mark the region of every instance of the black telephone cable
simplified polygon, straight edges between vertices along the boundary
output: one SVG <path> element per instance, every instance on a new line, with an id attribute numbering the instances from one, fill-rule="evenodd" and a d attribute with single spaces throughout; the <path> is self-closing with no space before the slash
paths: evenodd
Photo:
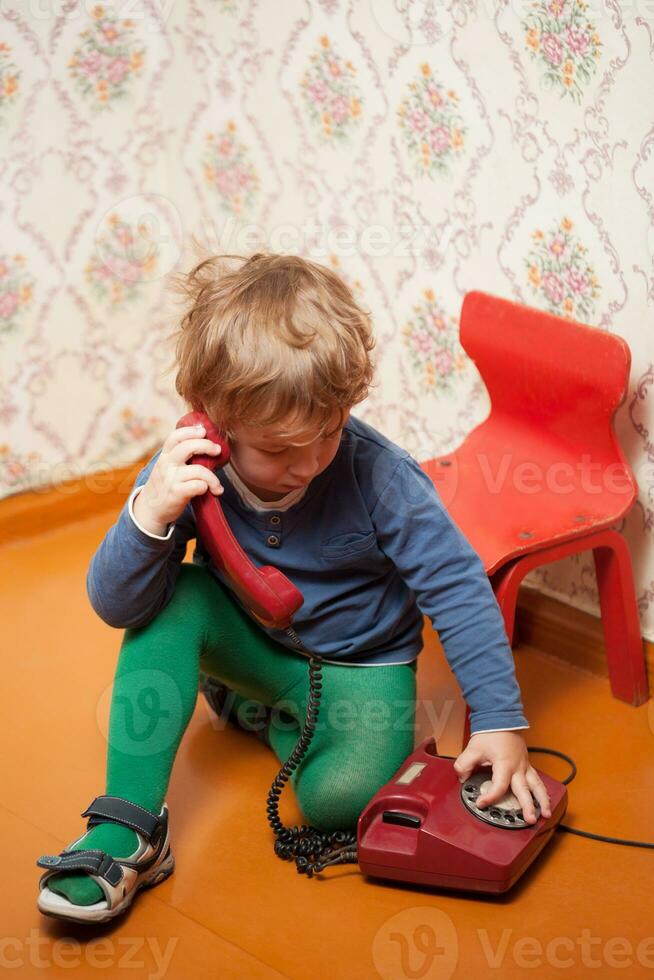
<path id="1" fill-rule="evenodd" d="M 279 799 L 286 783 L 303 758 L 314 735 L 319 709 L 322 685 L 322 670 L 319 658 L 311 655 L 309 663 L 309 697 L 304 725 L 298 741 L 289 757 L 282 766 L 269 791 L 267 802 L 267 816 L 276 838 L 274 847 L 276 855 L 284 860 L 295 860 L 297 871 L 311 877 L 328 865 L 357 862 L 357 831 L 323 831 L 308 825 L 288 827 L 283 824 L 279 816 L 278 807 Z"/>
<path id="2" fill-rule="evenodd" d="M 640 847 L 650 849 L 654 849 L 654 842 L 647 842 L 624 839 L 608 836 L 580 830 L 561 823 L 557 825 L 557 829 L 572 834 L 604 842 L 636 847 Z M 528 747 L 529 752 L 543 753 L 559 757 L 570 763 L 571 771 L 567 778 L 561 782 L 566 785 L 574 779 L 577 773 L 577 768 L 573 760 L 565 754 L 559 751 L 547 748 L 539 747 Z"/>

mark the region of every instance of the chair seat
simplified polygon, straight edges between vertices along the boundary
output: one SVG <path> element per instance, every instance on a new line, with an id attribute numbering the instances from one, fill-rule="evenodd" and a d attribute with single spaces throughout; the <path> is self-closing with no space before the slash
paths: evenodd
<path id="1" fill-rule="evenodd" d="M 637 495 L 637 486 L 628 465 L 623 465 L 623 457 L 617 439 L 585 442 L 576 435 L 576 444 L 502 415 L 492 413 L 489 418 L 474 429 L 455 451 L 421 463 L 422 468 L 432 480 L 449 514 L 480 556 L 489 576 L 511 559 L 612 526 L 628 511 Z"/>

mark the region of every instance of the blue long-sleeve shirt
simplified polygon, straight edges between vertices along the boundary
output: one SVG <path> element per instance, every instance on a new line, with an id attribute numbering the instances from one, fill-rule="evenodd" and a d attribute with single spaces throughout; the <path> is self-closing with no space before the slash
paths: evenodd
<path id="1" fill-rule="evenodd" d="M 471 712 L 471 732 L 529 728 L 523 710 L 512 655 L 501 612 L 480 557 L 448 514 L 432 482 L 413 457 L 368 424 L 350 414 L 334 459 L 309 485 L 299 500 L 286 509 L 255 510 L 246 504 L 229 476 L 231 466 L 215 468 L 224 490 L 219 499 L 237 540 L 257 565 L 272 564 L 283 570 L 305 598 L 292 623 L 304 647 L 327 660 L 354 666 L 405 663 L 415 660 L 422 647 L 423 614 L 430 618 Z M 189 539 L 197 539 L 192 562 L 206 567 L 224 587 L 230 587 L 198 537 L 191 503 L 163 536 L 148 533 L 134 520 L 131 503 L 138 488 L 144 485 L 162 450 L 158 451 L 136 477 L 133 492 L 93 557 L 87 575 L 87 590 L 93 608 L 106 623 L 119 629 L 147 625 L 170 600 Z M 255 623 L 279 643 L 298 650 L 287 632 Z M 233 590 L 229 591 L 237 603 L 250 614 Z"/>

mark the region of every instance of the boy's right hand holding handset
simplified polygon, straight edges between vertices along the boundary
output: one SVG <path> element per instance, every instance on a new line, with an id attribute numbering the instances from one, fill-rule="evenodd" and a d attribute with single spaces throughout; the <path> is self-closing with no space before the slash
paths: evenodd
<path id="1" fill-rule="evenodd" d="M 187 459 L 198 454 L 217 456 L 222 450 L 217 443 L 202 437 L 206 431 L 203 425 L 182 427 L 174 429 L 165 440 L 160 454 L 145 484 L 133 501 L 133 512 L 140 524 L 152 534 L 165 535 L 168 525 L 176 520 L 184 510 L 189 500 L 210 490 L 215 494 L 221 494 L 224 488 L 216 475 L 204 465 L 199 464 L 187 465 Z"/>

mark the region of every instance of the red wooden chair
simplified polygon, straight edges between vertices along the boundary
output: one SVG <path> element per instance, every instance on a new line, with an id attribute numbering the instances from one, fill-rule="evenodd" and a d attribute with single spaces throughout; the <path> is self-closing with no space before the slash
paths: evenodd
<path id="1" fill-rule="evenodd" d="M 626 396 L 631 359 L 629 345 L 618 336 L 474 290 L 465 296 L 461 313 L 460 342 L 482 375 L 490 396 L 491 410 L 487 419 L 471 431 L 456 451 L 420 464 L 435 485 L 453 519 L 481 557 L 504 618 L 507 635 L 512 642 L 518 587 L 529 570 L 578 552 L 593 549 L 612 695 L 633 705 L 643 704 L 649 696 L 630 554 L 623 536 L 612 527 L 631 507 L 637 496 L 637 484 L 613 428 L 614 415 Z M 465 742 L 469 733 L 469 718 L 466 712 Z"/>

